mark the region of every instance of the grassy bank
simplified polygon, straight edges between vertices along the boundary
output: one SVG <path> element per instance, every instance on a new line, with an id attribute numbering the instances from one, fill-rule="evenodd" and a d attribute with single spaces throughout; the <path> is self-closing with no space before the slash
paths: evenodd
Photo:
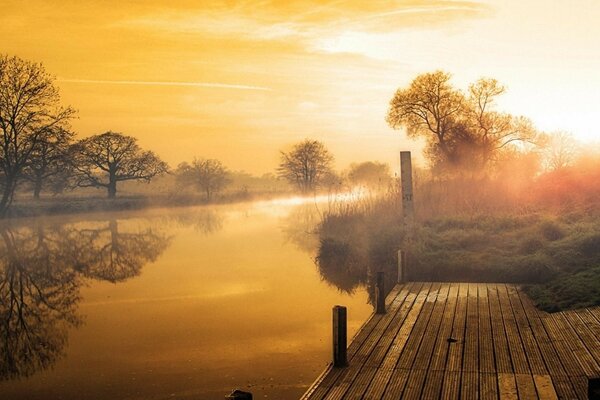
<path id="1" fill-rule="evenodd" d="M 368 283 L 376 270 L 387 269 L 394 275 L 397 250 L 401 248 L 407 250 L 410 263 L 409 280 L 432 281 L 502 282 L 523 283 L 526 291 L 542 309 L 552 311 L 596 305 L 600 305 L 600 214 L 591 207 L 571 205 L 561 210 L 523 208 L 517 211 L 512 207 L 483 212 L 466 212 L 421 213 L 413 229 L 407 229 L 403 223 L 397 195 L 392 194 L 377 201 L 347 205 L 331 210 L 324 218 L 320 227 L 320 245 L 317 262 L 321 275 L 342 290 L 352 290 L 356 285 Z"/>
<path id="2" fill-rule="evenodd" d="M 178 207 L 212 204 L 225 204 L 263 199 L 269 199 L 289 195 L 283 192 L 257 192 L 239 191 L 216 197 L 212 201 L 207 201 L 204 196 L 184 193 L 175 195 L 171 194 L 143 195 L 124 195 L 113 199 L 91 196 L 67 196 L 51 197 L 35 200 L 27 198 L 17 199 L 9 209 L 8 218 L 20 218 L 76 214 L 98 212 L 108 212 L 141 210 L 151 208 Z"/>

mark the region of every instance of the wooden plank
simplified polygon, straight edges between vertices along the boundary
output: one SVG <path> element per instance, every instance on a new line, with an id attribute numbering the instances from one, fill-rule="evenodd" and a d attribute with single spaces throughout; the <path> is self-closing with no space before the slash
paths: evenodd
<path id="1" fill-rule="evenodd" d="M 479 373 L 479 398 L 482 400 L 497 400 L 499 396 L 498 389 L 498 381 L 496 373 Z"/>
<path id="2" fill-rule="evenodd" d="M 470 400 L 474 400 L 479 398 L 479 383 L 478 381 L 479 375 L 477 372 L 467 371 L 462 371 L 461 379 L 460 396 L 461 399 Z"/>
<path id="3" fill-rule="evenodd" d="M 555 321 L 558 329 L 565 339 L 567 344 L 584 373 L 585 376 L 595 376 L 600 375 L 600 368 L 587 349 L 583 340 L 579 336 L 578 332 L 573 329 L 573 328 L 566 319 L 564 313 L 557 313 L 551 315 L 549 318 Z M 583 374 L 576 374 L 575 376 L 580 376 Z M 566 374 L 570 375 L 569 370 Z"/>
<path id="4" fill-rule="evenodd" d="M 518 400 L 518 395 L 516 383 L 514 374 L 500 373 L 498 375 L 498 380 L 499 396 L 500 400 Z"/>
<path id="5" fill-rule="evenodd" d="M 429 368 L 429 372 L 426 378 L 425 385 L 423 391 L 423 398 L 438 398 L 441 392 L 443 380 L 443 372 L 446 367 L 448 351 L 451 344 L 448 341 L 452 334 L 452 329 L 455 311 L 458 297 L 459 285 L 451 282 L 447 298 L 437 339 L 433 351 L 432 357 Z"/>
<path id="6" fill-rule="evenodd" d="M 468 290 L 465 329 L 465 339 L 462 366 L 461 386 L 460 395 L 461 399 L 476 399 L 478 396 L 478 386 L 479 354 L 478 350 L 479 340 L 478 291 L 477 284 L 468 284 Z"/>
<path id="7" fill-rule="evenodd" d="M 453 400 L 457 399 L 460 392 L 460 387 L 461 371 L 451 371 L 447 370 L 444 374 L 441 394 L 440 398 L 444 400 Z"/>
<path id="8" fill-rule="evenodd" d="M 426 372 L 429 368 L 434 346 L 439 335 L 439 330 L 449 292 L 450 286 L 444 282 L 441 286 L 435 299 L 434 307 L 422 340 L 419 347 L 415 360 L 411 369 L 407 386 L 405 392 L 404 397 L 410 399 L 417 399 L 421 397 L 426 377 Z"/>
<path id="9" fill-rule="evenodd" d="M 528 374 L 515 374 L 516 385 L 517 387 L 518 395 L 520 399 L 538 399 L 537 395 L 534 381 L 532 375 Z"/>
<path id="10" fill-rule="evenodd" d="M 524 294 L 520 292 L 518 293 L 530 326 L 540 349 L 545 364 L 548 370 L 556 391 L 559 398 L 572 399 L 577 397 L 576 393 L 569 379 L 566 378 L 567 373 L 563 364 L 564 360 L 555 347 L 558 343 L 553 343 L 542 321 L 541 317 L 547 318 L 548 314 L 538 310 L 530 299 Z M 562 349 L 562 345 L 558 344 L 558 348 Z"/>
<path id="11" fill-rule="evenodd" d="M 397 363 L 396 368 L 401 369 L 411 369 L 417 354 L 421 342 L 425 335 L 425 331 L 431 317 L 438 292 L 440 288 L 440 283 L 434 283 L 430 293 L 427 297 L 414 325 L 405 347 Z"/>
<path id="12" fill-rule="evenodd" d="M 543 375 L 547 375 L 548 373 L 545 363 L 531 328 L 522 303 L 516 287 L 508 284 L 506 287 L 517 325 L 519 334 L 522 342 L 530 369 L 533 374 Z"/>
<path id="13" fill-rule="evenodd" d="M 600 336 L 594 333 L 594 330 L 598 333 L 599 329 L 593 329 L 595 324 L 585 323 L 576 312 L 570 311 L 560 313 L 563 319 L 571 326 L 572 330 L 579 339 L 587 351 L 583 353 L 592 372 L 589 376 L 600 376 L 600 367 L 597 360 L 600 355 Z M 600 328 L 600 326 L 596 326 L 596 328 Z"/>
<path id="14" fill-rule="evenodd" d="M 396 328 L 390 331 L 392 335 L 387 335 L 386 341 L 391 339 L 391 342 L 386 351 L 377 353 L 377 359 L 373 358 L 369 360 L 378 369 L 365 395 L 366 398 L 380 398 L 392 376 L 393 371 L 412 331 L 414 325 L 429 294 L 431 288 L 431 284 L 423 285 L 423 289 L 415 296 L 414 301 L 409 304 L 411 308 L 403 308 L 402 312 L 402 320 L 396 324 Z"/>
<path id="15" fill-rule="evenodd" d="M 384 314 L 379 323 L 371 332 L 369 336 L 365 339 L 360 348 L 354 355 L 348 367 L 344 368 L 342 372 L 334 381 L 331 387 L 322 398 L 330 400 L 341 399 L 351 387 L 353 383 L 359 375 L 364 365 L 364 363 L 392 322 L 400 306 L 405 303 L 402 299 L 410 298 L 410 292 L 422 294 L 422 285 L 418 284 L 414 284 L 406 293 L 406 296 L 399 294 L 394 301 L 390 304 L 388 313 Z M 415 296 L 416 301 L 419 295 Z"/>
<path id="16" fill-rule="evenodd" d="M 479 284 L 477 288 L 478 290 L 478 317 L 479 345 L 479 371 L 483 373 L 495 373 L 496 371 L 495 364 L 494 349 L 488 296 L 487 285 L 485 284 Z"/>
<path id="17" fill-rule="evenodd" d="M 343 399 L 360 399 L 364 398 L 363 395 L 371 381 L 376 372 L 377 368 L 364 366 L 361 370 L 359 375 L 345 394 Z"/>
<path id="18" fill-rule="evenodd" d="M 548 375 L 534 375 L 533 377 L 535 386 L 538 396 L 542 400 L 558 400 L 558 396 L 556 392 L 550 376 Z"/>
<path id="19" fill-rule="evenodd" d="M 408 379 L 409 374 L 409 370 L 400 369 L 396 369 L 392 372 L 388 387 L 386 390 L 381 400 L 397 400 L 401 398 L 404 388 Z"/>
<path id="20" fill-rule="evenodd" d="M 531 372 L 522 342 L 520 337 L 512 307 L 509 299 L 505 284 L 498 284 L 497 287 L 499 301 L 506 335 L 513 368 L 516 374 L 531 374 Z"/>
<path id="21" fill-rule="evenodd" d="M 509 349 L 500 306 L 497 286 L 492 284 L 487 284 L 488 302 L 490 310 L 490 315 L 494 353 L 495 357 L 495 367 L 497 372 L 510 374 L 514 372 L 511 361 Z"/>
<path id="22" fill-rule="evenodd" d="M 348 352 L 348 358 L 351 365 L 357 364 L 356 356 L 366 352 L 370 351 L 368 340 L 377 328 L 383 329 L 390 315 L 372 314 L 370 318 L 356 334 L 349 345 Z M 350 379 L 347 368 L 332 368 L 330 366 L 326 375 L 322 378 L 320 382 L 314 384 L 304 395 L 303 399 L 319 400 L 324 398 L 330 391 L 335 384 L 341 380 Z M 402 304 L 407 297 L 416 290 L 421 290 L 421 284 L 410 283 L 405 285 L 397 285 L 390 293 L 387 300 L 388 307 L 391 309 L 398 305 Z"/>

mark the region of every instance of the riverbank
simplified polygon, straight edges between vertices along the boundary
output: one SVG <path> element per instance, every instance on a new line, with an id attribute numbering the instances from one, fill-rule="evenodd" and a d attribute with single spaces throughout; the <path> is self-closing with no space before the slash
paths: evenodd
<path id="1" fill-rule="evenodd" d="M 158 208 L 169 208 L 216 204 L 228 204 L 258 200 L 267 200 L 289 196 L 293 193 L 280 191 L 272 192 L 255 192 L 241 191 L 220 196 L 210 201 L 199 195 L 177 194 L 141 195 L 124 195 L 111 200 L 105 197 L 81 196 L 62 196 L 44 198 L 37 200 L 25 198 L 20 198 L 15 201 L 8 212 L 7 219 L 29 218 L 36 217 L 108 212 L 131 211 Z"/>
<path id="2" fill-rule="evenodd" d="M 524 284 L 524 289 L 539 307 L 547 311 L 556 311 L 600 305 L 600 212 L 592 207 L 571 208 L 562 212 L 546 210 L 511 212 L 456 214 L 449 216 L 431 216 L 419 220 L 412 230 L 405 228 L 398 204 L 392 197 L 367 206 L 356 204 L 352 207 L 326 215 L 319 229 L 320 241 L 317 262 L 321 274 L 331 280 L 338 280 L 341 288 L 348 291 L 369 280 L 375 271 L 389 265 L 395 265 L 397 249 L 403 249 L 408 252 L 409 262 L 408 279 L 412 281 L 483 282 L 498 282 Z"/>

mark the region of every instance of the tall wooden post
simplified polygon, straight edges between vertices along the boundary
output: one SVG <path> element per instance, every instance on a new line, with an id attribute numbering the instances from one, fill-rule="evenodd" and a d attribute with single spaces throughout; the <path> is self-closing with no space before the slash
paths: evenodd
<path id="1" fill-rule="evenodd" d="M 412 174 L 411 151 L 400 151 L 401 175 L 402 202 L 403 216 L 406 222 L 412 222 L 414 218 L 413 188 L 412 179 Z"/>
<path id="2" fill-rule="evenodd" d="M 385 299 L 385 293 L 384 286 L 385 272 L 377 272 L 376 291 L 375 290 L 376 300 L 376 314 L 386 314 Z"/>
<path id="3" fill-rule="evenodd" d="M 398 250 L 397 255 L 398 270 L 397 279 L 397 283 L 401 283 L 405 282 L 406 278 L 406 271 L 405 252 L 402 250 Z"/>
<path id="4" fill-rule="evenodd" d="M 333 307 L 333 367 L 345 367 L 348 365 L 347 358 L 347 309 L 343 306 L 337 305 Z"/>

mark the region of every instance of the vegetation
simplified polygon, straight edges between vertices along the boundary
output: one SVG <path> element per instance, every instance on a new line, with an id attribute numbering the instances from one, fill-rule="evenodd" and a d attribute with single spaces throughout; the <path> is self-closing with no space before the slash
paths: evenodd
<path id="1" fill-rule="evenodd" d="M 210 201 L 215 193 L 219 192 L 227 186 L 231 181 L 229 172 L 218 159 L 195 159 L 191 164 L 183 163 L 178 166 L 176 173 L 177 179 L 179 184 L 185 187 L 193 187 L 204 192 L 206 196 L 206 200 Z"/>
<path id="2" fill-rule="evenodd" d="M 27 167 L 32 165 L 32 158 L 40 153 L 39 148 L 41 144 L 49 141 L 52 136 L 60 134 L 69 128 L 68 122 L 74 116 L 74 110 L 69 107 L 61 107 L 58 89 L 54 85 L 53 78 L 46 73 L 42 65 L 23 60 L 17 57 L 0 56 L 0 129 L 2 133 L 0 140 L 0 188 L 2 192 L 0 200 L 0 218 L 5 217 L 14 197 L 15 191 L 22 175 Z"/>
<path id="3" fill-rule="evenodd" d="M 408 88 L 398 90 L 391 101 L 387 121 L 394 129 L 405 128 L 408 137 L 424 137 L 427 141 L 427 155 L 433 167 L 441 171 L 455 172 L 460 169 L 478 170 L 485 167 L 497 157 L 498 153 L 510 145 L 517 143 L 537 143 L 538 134 L 528 119 L 499 112 L 494 109 L 496 98 L 505 92 L 505 88 L 494 79 L 481 79 L 469 86 L 467 95 L 450 84 L 451 75 L 442 71 L 418 75 Z"/>
<path id="4" fill-rule="evenodd" d="M 71 152 L 73 163 L 75 185 L 81 187 L 102 187 L 107 189 L 108 198 L 116 198 L 118 182 L 133 180 L 142 180 L 149 181 L 156 176 L 167 172 L 168 168 L 167 164 L 161 160 L 151 151 L 142 151 L 135 138 L 114 132 L 108 132 L 83 139 L 74 146 Z"/>
<path id="5" fill-rule="evenodd" d="M 391 181 L 390 167 L 387 164 L 378 162 L 368 161 L 351 165 L 348 174 L 348 179 L 351 184 L 356 185 L 363 186 L 368 188 L 381 190 L 387 188 Z"/>
<path id="6" fill-rule="evenodd" d="M 296 186 L 301 192 L 306 193 L 313 192 L 321 185 L 332 175 L 332 167 L 333 157 L 322 142 L 314 140 L 307 139 L 295 145 L 291 151 L 287 152 L 281 152 L 281 161 L 278 170 L 279 176 L 285 179 L 291 184 Z"/>

